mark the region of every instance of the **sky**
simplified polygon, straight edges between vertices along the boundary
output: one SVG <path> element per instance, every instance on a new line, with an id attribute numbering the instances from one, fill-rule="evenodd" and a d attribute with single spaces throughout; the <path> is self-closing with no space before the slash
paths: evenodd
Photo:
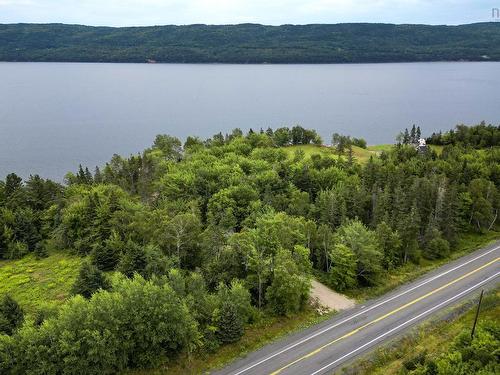
<path id="1" fill-rule="evenodd" d="M 20 22 L 49 23 L 53 22 L 92 25 L 121 26 L 131 26 L 204 23 L 209 24 L 230 24 L 251 22 L 274 25 L 291 24 L 361 22 L 447 24 L 451 25 L 478 22 L 493 21 L 492 8 L 500 8 L 500 0 L 308 0 L 0 0 L 0 23 L 16 23 Z"/>

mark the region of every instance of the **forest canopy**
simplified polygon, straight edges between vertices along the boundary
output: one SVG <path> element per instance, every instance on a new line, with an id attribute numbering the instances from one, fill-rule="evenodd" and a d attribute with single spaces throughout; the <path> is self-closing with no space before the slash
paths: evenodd
<path id="1" fill-rule="evenodd" d="M 267 26 L 258 24 L 161 26 L 120 28 L 57 24 L 0 24 L 0 61 L 114 62 L 215 63 L 354 63 L 441 61 L 500 61 L 500 22 L 491 22 L 455 26 L 429 25 L 358 23 Z"/>
<path id="2" fill-rule="evenodd" d="M 500 160 L 499 127 L 482 125 L 458 128 L 453 134 L 462 134 L 454 141 L 447 141 L 438 154 L 432 147 L 422 150 L 410 144 L 398 143 L 363 163 L 357 161 L 352 148 L 367 145 L 365 141 L 333 133 L 334 146 L 325 146 L 314 130 L 296 127 L 244 132 L 238 129 L 203 140 L 189 136 L 184 144 L 177 138 L 159 134 L 151 147 L 131 157 L 114 156 L 104 167 L 93 169 L 82 167 L 67 176 L 64 185 L 32 175 L 26 182 L 12 172 L 0 184 L 0 259 L 17 259 L 33 253 L 40 259 L 54 253 L 76 253 L 83 261 L 69 300 L 57 311 L 39 311 L 36 317 L 26 316 L 15 300 L 5 295 L 0 305 L 0 374 L 34 373 L 57 374 L 85 368 L 89 374 L 114 373 L 129 368 L 151 367 L 182 354 L 210 353 L 241 338 L 247 325 L 266 316 L 293 316 L 308 305 L 311 277 L 319 277 L 338 292 L 378 285 L 390 271 L 409 263 L 445 258 L 455 251 L 460 237 L 470 232 L 484 233 L 497 227 L 500 204 Z M 306 156 L 303 145 L 325 151 Z"/>

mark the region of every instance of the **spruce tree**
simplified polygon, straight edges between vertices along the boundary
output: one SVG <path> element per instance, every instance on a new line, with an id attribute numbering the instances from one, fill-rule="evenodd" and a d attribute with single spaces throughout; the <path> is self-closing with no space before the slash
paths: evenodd
<path id="1" fill-rule="evenodd" d="M 79 294 L 86 298 L 90 298 L 92 295 L 94 293 L 100 289 L 109 289 L 110 285 L 104 273 L 91 263 L 87 261 L 82 264 L 80 269 L 79 274 L 72 288 L 72 294 Z"/>
<path id="2" fill-rule="evenodd" d="M 128 277 L 132 277 L 136 272 L 142 275 L 145 273 L 146 268 L 147 264 L 147 260 L 145 250 L 137 244 L 129 240 L 126 245 L 126 248 L 118 267 L 119 271 Z"/>
<path id="3" fill-rule="evenodd" d="M 85 184 L 86 179 L 85 174 L 85 173 L 81 164 L 80 163 L 76 177 L 78 185 L 79 184 Z"/>
<path id="4" fill-rule="evenodd" d="M 106 241 L 105 245 L 97 244 L 95 245 L 91 253 L 91 260 L 94 265 L 102 271 L 110 271 L 115 269 L 120 259 L 120 251 L 113 241 Z"/>
<path id="5" fill-rule="evenodd" d="M 349 142 L 347 146 L 348 152 L 347 156 L 348 156 L 348 164 L 351 168 L 354 165 L 355 159 L 353 150 L 351 141 Z"/>
<path id="6" fill-rule="evenodd" d="M 410 132 L 410 143 L 414 144 L 415 142 L 416 144 L 416 127 L 414 123 L 413 125 Z"/>
<path id="7" fill-rule="evenodd" d="M 24 320 L 24 315 L 23 311 L 17 302 L 9 295 L 5 295 L 0 303 L 0 332 L 5 334 L 10 335 L 21 325 Z"/>
<path id="8" fill-rule="evenodd" d="M 242 319 L 239 315 L 237 308 L 234 303 L 229 301 L 225 301 L 222 305 L 220 309 L 220 314 L 218 323 L 218 335 L 221 342 L 226 343 L 230 343 L 238 341 L 242 336 L 244 331 Z"/>
<path id="9" fill-rule="evenodd" d="M 410 143 L 410 136 L 407 128 L 406 127 L 404 132 L 403 139 L 403 144 L 407 145 L 408 144 Z"/>
<path id="10" fill-rule="evenodd" d="M 11 197 L 15 192 L 21 189 L 23 185 L 22 182 L 22 178 L 21 178 L 14 173 L 11 173 L 6 176 L 5 183 L 4 192 L 5 196 L 7 199 Z"/>
<path id="11" fill-rule="evenodd" d="M 96 166 L 95 169 L 94 175 L 93 179 L 96 184 L 102 183 L 103 181 L 102 173 L 101 172 L 98 166 Z"/>
<path id="12" fill-rule="evenodd" d="M 93 182 L 93 177 L 91 173 L 88 168 L 87 166 L 85 169 L 84 176 L 85 174 L 85 183 L 88 184 L 92 184 Z"/>

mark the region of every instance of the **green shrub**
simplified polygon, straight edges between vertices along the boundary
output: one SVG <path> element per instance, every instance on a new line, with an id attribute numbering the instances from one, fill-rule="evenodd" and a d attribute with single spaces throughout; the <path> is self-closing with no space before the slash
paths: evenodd
<path id="1" fill-rule="evenodd" d="M 3 333 L 10 335 L 21 325 L 24 319 L 24 315 L 23 311 L 17 302 L 13 298 L 6 294 L 0 302 L 0 334 Z"/>
<path id="2" fill-rule="evenodd" d="M 82 264 L 80 269 L 79 274 L 72 288 L 72 294 L 79 294 L 86 298 L 90 298 L 92 295 L 94 293 L 101 289 L 109 289 L 110 285 L 106 278 L 106 275 L 95 266 L 87 261 Z"/>
<path id="3" fill-rule="evenodd" d="M 173 357 L 183 350 L 190 349 L 199 343 L 196 323 L 184 303 L 167 284 L 160 286 L 136 276 L 132 280 L 122 277 L 115 277 L 113 284 L 113 291 L 98 291 L 88 301 L 80 296 L 76 296 L 63 306 L 56 317 L 50 317 L 39 327 L 24 325 L 10 340 L 0 336 L 0 369 L 2 374 L 108 374 L 120 372 L 127 368 L 147 367 L 155 365 L 163 359 Z"/>

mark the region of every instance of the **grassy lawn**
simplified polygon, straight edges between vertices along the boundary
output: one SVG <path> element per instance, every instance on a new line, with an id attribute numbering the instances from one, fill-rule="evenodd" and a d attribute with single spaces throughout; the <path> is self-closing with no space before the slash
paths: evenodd
<path id="1" fill-rule="evenodd" d="M 492 231 L 485 234 L 471 233 L 463 235 L 459 242 L 457 249 L 452 254 L 449 258 L 436 260 L 427 260 L 423 259 L 419 265 L 410 263 L 391 271 L 387 272 L 384 276 L 384 282 L 379 285 L 354 289 L 345 292 L 346 295 L 359 301 L 362 301 L 382 295 L 403 284 L 409 282 L 430 271 L 453 260 L 461 257 L 490 243 L 496 240 L 500 239 L 500 232 Z"/>
<path id="2" fill-rule="evenodd" d="M 319 315 L 313 308 L 309 308 L 292 317 L 287 318 L 279 317 L 267 317 L 245 329 L 245 333 L 241 340 L 233 344 L 226 345 L 218 349 L 215 353 L 195 356 L 190 359 L 186 356 L 183 356 L 171 364 L 166 363 L 158 369 L 133 371 L 129 374 L 137 375 L 158 375 L 162 374 L 177 375 L 190 375 L 207 373 L 208 370 L 220 368 L 229 363 L 274 341 L 291 333 L 304 329 L 327 319 L 331 317 L 334 313 Z"/>
<path id="3" fill-rule="evenodd" d="M 334 150 L 328 147 L 310 144 L 308 145 L 297 145 L 282 147 L 282 148 L 292 159 L 294 156 L 296 151 L 299 150 L 303 151 L 306 158 L 308 158 L 315 154 L 318 154 L 324 156 L 331 156 L 338 157 L 334 152 Z"/>
<path id="4" fill-rule="evenodd" d="M 305 158 L 310 158 L 312 155 L 317 154 L 324 156 L 332 156 L 336 158 L 340 157 L 336 154 L 335 149 L 323 146 L 310 144 L 308 145 L 298 145 L 288 146 L 281 148 L 292 158 L 293 158 L 297 150 L 303 150 Z M 385 151 L 388 152 L 395 146 L 391 144 L 383 144 L 379 145 L 375 145 L 369 146 L 365 149 L 353 145 L 354 158 L 361 164 L 365 163 L 369 160 L 371 156 L 379 156 L 381 152 Z M 436 146 L 432 145 L 431 147 L 439 156 L 442 152 L 443 146 Z M 346 158 L 345 154 L 342 158 Z"/>
<path id="5" fill-rule="evenodd" d="M 476 310 L 476 305 L 470 304 L 453 309 L 454 313 L 449 311 L 451 318 L 437 322 L 429 322 L 412 334 L 408 335 L 391 345 L 377 350 L 376 352 L 346 368 L 337 372 L 339 374 L 357 374 L 394 375 L 403 373 L 403 363 L 425 353 L 433 359 L 448 351 L 455 337 L 463 330 L 471 329 Z M 500 292 L 498 289 L 485 295 L 482 305 L 478 325 L 481 326 L 481 321 L 498 319 L 500 315 Z"/>
<path id="6" fill-rule="evenodd" d="M 284 147 L 283 148 L 290 158 L 294 157 L 296 151 L 299 150 L 303 151 L 306 158 L 310 158 L 313 154 L 318 154 L 322 156 L 328 156 L 336 158 L 340 157 L 336 154 L 335 149 L 323 146 L 314 145 L 310 144 L 311 145 L 296 145 Z M 357 161 L 361 163 L 365 163 L 369 160 L 370 156 L 377 156 L 380 151 L 376 149 L 372 149 L 372 147 L 380 147 L 378 146 L 371 146 L 366 149 L 361 148 L 353 145 L 353 150 L 354 156 Z M 383 145 L 382 147 L 386 146 L 391 147 L 390 145 Z M 346 155 L 342 157 L 346 160 Z"/>
<path id="7" fill-rule="evenodd" d="M 366 149 L 361 148 L 356 146 L 353 146 L 353 150 L 355 159 L 360 163 L 367 163 L 371 156 L 375 157 L 378 156 L 380 152 L 376 150 L 372 150 L 370 147 Z"/>
<path id="8" fill-rule="evenodd" d="M 18 260 L 12 260 L 0 261 L 0 295 L 9 294 L 17 301 L 29 316 L 41 308 L 58 306 L 64 302 L 68 296 L 72 285 L 77 275 L 81 261 L 80 257 L 70 255 L 63 253 L 57 253 L 43 259 L 37 260 L 34 255 L 30 255 Z"/>
<path id="9" fill-rule="evenodd" d="M 383 151 L 390 151 L 393 147 L 395 145 L 389 144 L 383 144 L 379 145 L 372 145 L 367 147 L 368 150 L 379 153 Z"/>

